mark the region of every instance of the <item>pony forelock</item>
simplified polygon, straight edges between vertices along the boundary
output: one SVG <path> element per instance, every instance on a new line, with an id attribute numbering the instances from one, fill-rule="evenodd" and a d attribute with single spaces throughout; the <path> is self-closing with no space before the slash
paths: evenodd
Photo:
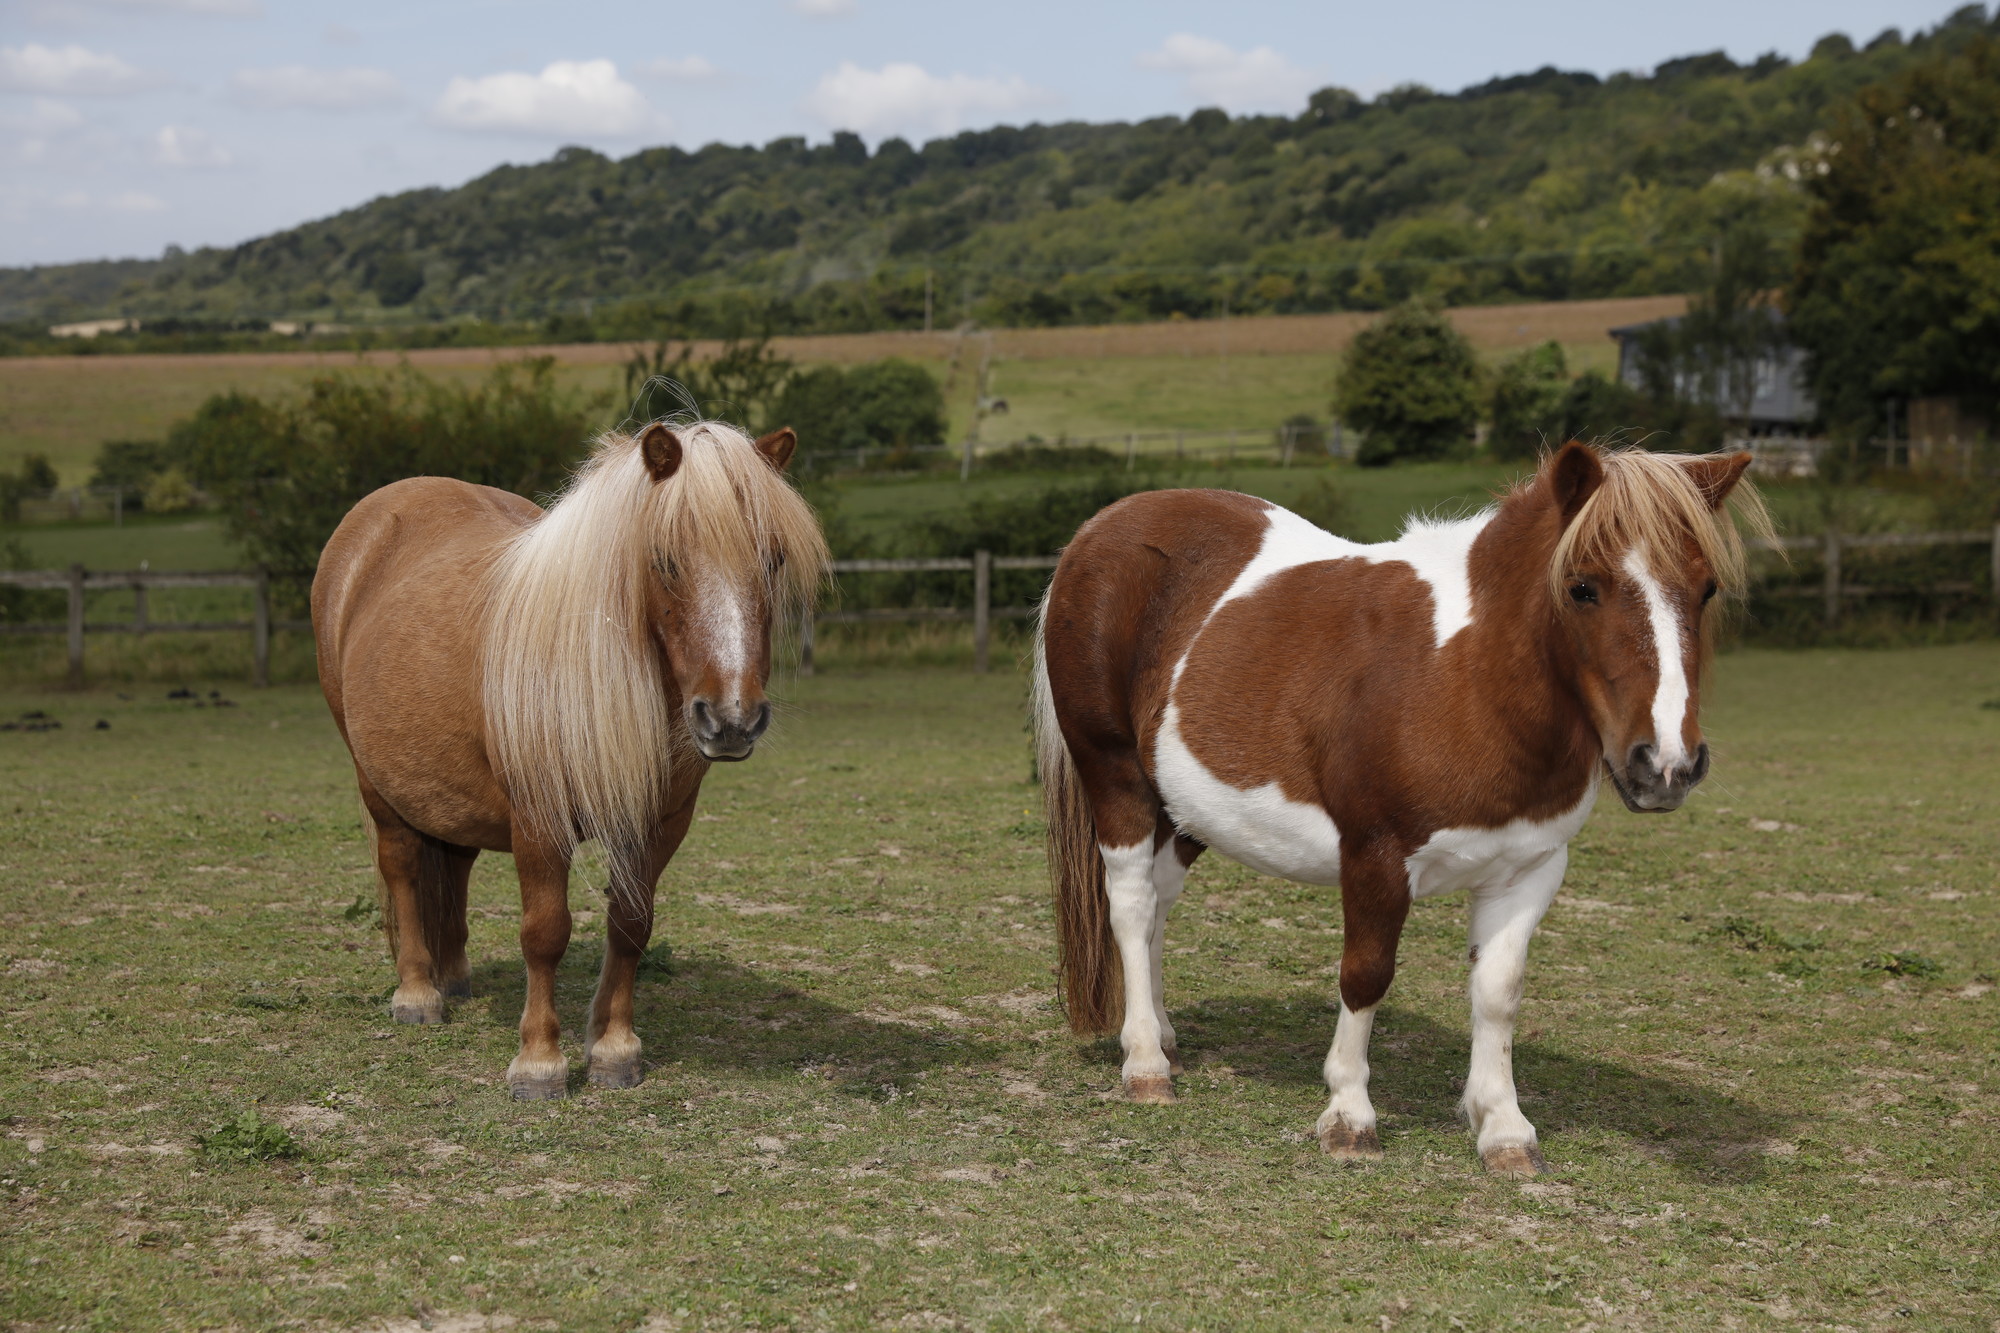
<path id="1" fill-rule="evenodd" d="M 1567 607 L 1563 584 L 1579 565 L 1617 565 L 1626 551 L 1638 551 L 1655 570 L 1664 569 L 1680 559 L 1686 542 L 1692 540 L 1725 596 L 1740 597 L 1747 591 L 1747 557 L 1743 529 L 1753 538 L 1772 539 L 1773 525 L 1761 497 L 1747 479 L 1737 482 L 1722 510 L 1712 509 L 1687 467 L 1695 456 L 1652 452 L 1636 447 L 1595 450 L 1603 471 L 1603 482 L 1585 501 L 1555 544 L 1546 575 L 1557 607 Z M 1545 485 L 1548 468 L 1546 459 L 1537 480 Z"/>
<path id="2" fill-rule="evenodd" d="M 492 753 L 518 818 L 545 840 L 570 848 L 587 837 L 603 842 L 615 892 L 638 892 L 636 865 L 662 820 L 674 762 L 693 754 L 690 738 L 670 707 L 666 669 L 651 632 L 648 609 L 653 588 L 678 572 L 713 572 L 739 587 L 760 587 L 780 625 L 810 605 L 826 573 L 828 553 L 813 510 L 741 432 L 721 422 L 675 425 L 683 449 L 680 467 L 663 483 L 649 475 L 634 434 L 606 434 L 545 514 L 510 540 L 494 565 L 484 637 L 483 690 Z"/>

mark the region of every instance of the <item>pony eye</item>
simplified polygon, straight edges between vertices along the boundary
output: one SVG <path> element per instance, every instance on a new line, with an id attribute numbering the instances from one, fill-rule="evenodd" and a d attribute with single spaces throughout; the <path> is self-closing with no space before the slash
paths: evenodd
<path id="1" fill-rule="evenodd" d="M 1703 605 L 1708 604 L 1716 595 L 1719 589 L 1717 584 L 1712 580 L 1707 583 L 1703 592 L 1701 600 Z"/>
<path id="2" fill-rule="evenodd" d="M 1599 599 L 1597 590 L 1593 584 L 1586 580 L 1578 580 L 1570 585 L 1568 593 L 1573 602 L 1580 604 L 1597 604 Z"/>

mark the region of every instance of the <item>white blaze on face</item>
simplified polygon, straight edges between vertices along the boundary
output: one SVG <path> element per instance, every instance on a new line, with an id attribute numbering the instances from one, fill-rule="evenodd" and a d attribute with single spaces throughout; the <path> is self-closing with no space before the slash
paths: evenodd
<path id="1" fill-rule="evenodd" d="M 1670 772 L 1686 760 L 1683 732 L 1690 697 L 1680 620 L 1662 588 L 1637 550 L 1628 552 L 1622 566 L 1642 594 L 1647 610 L 1660 675 L 1651 711 L 1657 758 L 1662 772 Z"/>
<path id="2" fill-rule="evenodd" d="M 750 639 L 753 628 L 750 615 L 748 590 L 730 579 L 702 577 L 695 590 L 693 619 L 703 643 L 712 658 L 716 675 L 732 693 L 731 703 L 742 697 L 742 681 L 754 656 Z"/>

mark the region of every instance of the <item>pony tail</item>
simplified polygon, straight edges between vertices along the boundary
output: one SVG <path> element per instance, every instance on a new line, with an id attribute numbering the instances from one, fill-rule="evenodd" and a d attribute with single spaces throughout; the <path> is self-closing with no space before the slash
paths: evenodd
<path id="1" fill-rule="evenodd" d="M 1092 817 L 1073 759 L 1058 724 L 1048 673 L 1043 627 L 1038 617 L 1032 683 L 1037 766 L 1045 803 L 1047 859 L 1051 878 L 1059 958 L 1059 990 L 1072 1031 L 1087 1036 L 1118 1029 L 1122 1021 L 1123 982 L 1120 956 L 1110 928 L 1104 866 Z"/>

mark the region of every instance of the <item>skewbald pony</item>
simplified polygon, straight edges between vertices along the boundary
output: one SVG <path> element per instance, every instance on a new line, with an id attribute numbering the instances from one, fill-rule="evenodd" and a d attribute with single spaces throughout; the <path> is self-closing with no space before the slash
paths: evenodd
<path id="1" fill-rule="evenodd" d="M 764 594 L 778 625 L 810 606 L 824 578 L 829 555 L 813 511 L 747 435 L 722 422 L 702 421 L 672 428 L 680 446 L 678 466 L 658 482 L 636 435 L 608 433 L 543 516 L 510 540 L 493 568 L 484 640 L 483 691 L 490 750 L 518 816 L 557 846 L 599 838 L 611 865 L 613 893 L 632 887 L 631 871 L 662 820 L 673 763 L 696 754 L 685 728 L 668 702 L 671 683 L 648 617 L 651 591 L 695 573 Z"/>

